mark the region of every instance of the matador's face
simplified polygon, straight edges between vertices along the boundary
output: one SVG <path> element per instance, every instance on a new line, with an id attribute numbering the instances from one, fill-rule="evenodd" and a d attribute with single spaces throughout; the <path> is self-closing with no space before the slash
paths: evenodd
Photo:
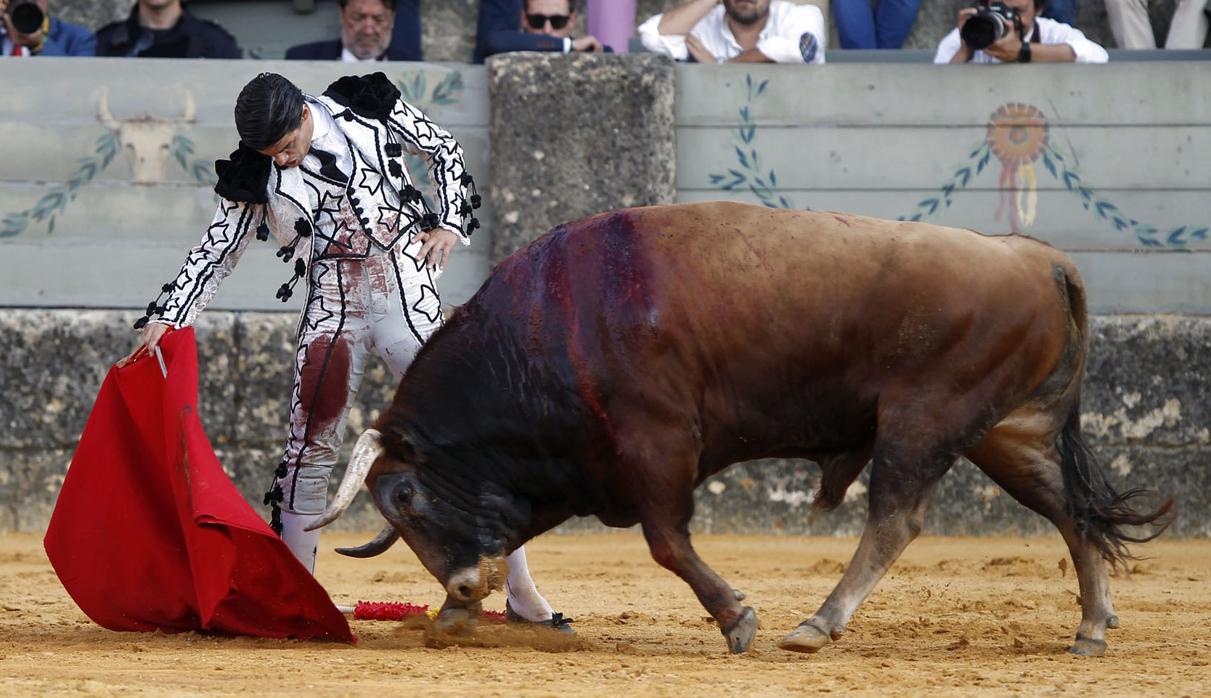
<path id="1" fill-rule="evenodd" d="M 314 129 L 314 118 L 308 105 L 304 102 L 298 127 L 288 132 L 274 144 L 259 150 L 259 152 L 272 158 L 275 164 L 282 169 L 298 167 L 309 152 Z"/>

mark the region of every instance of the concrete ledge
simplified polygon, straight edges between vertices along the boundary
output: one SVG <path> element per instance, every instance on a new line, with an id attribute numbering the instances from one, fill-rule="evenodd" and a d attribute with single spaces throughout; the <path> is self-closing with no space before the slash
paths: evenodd
<path id="1" fill-rule="evenodd" d="M 1211 377 L 1204 368 L 1211 351 L 1211 318 L 1176 316 L 1105 316 L 1094 318 L 1084 400 L 1083 423 L 1091 444 L 1120 487 L 1145 486 L 1176 497 L 1179 509 L 1174 535 L 1211 536 L 1211 402 Z M 136 311 L 0 310 L 0 343 L 7 351 L 0 381 L 0 530 L 43 531 L 72 453 L 108 366 L 131 349 L 134 334 L 128 329 Z M 228 473 L 256 509 L 281 454 L 288 404 L 296 317 L 292 314 L 207 312 L 197 328 L 202 375 L 200 408 L 205 426 Z M 842 507 L 811 522 L 808 515 L 819 469 L 808 461 L 764 461 L 732 467 L 700 488 L 695 528 L 713 532 L 858 533 L 865 517 L 865 475 L 854 485 Z M 1037 533 L 1051 531 L 1050 524 L 1012 500 L 977 469 L 964 461 L 945 478 L 931 508 L 926 530 L 941 534 Z M 374 361 L 349 420 L 347 445 L 392 397 L 394 388 L 385 369 Z M 382 521 L 363 495 L 339 526 L 345 529 L 377 529 Z M 564 532 L 596 528 L 594 520 L 565 524 Z"/>

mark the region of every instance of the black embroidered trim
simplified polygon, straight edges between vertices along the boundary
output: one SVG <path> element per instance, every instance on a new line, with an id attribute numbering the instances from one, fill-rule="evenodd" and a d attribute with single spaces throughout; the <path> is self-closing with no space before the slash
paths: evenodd
<path id="1" fill-rule="evenodd" d="M 175 280 L 162 285 L 160 292 L 155 299 L 146 308 L 145 315 L 137 320 L 132 327 L 136 330 L 142 330 L 150 321 L 151 317 L 162 314 L 166 309 L 166 305 L 160 305 L 160 302 L 164 295 L 172 292 L 175 288 Z"/>
<path id="2" fill-rule="evenodd" d="M 346 76 L 332 83 L 323 94 L 337 103 L 351 110 L 358 115 L 380 121 L 385 121 L 400 98 L 400 91 L 382 72 L 361 76 Z"/>
<path id="3" fill-rule="evenodd" d="M 236 151 L 231 154 L 229 160 L 217 160 L 214 167 L 219 179 L 215 186 L 215 192 L 228 200 L 249 203 L 267 204 L 267 186 L 271 168 L 271 159 L 241 143 Z"/>
<path id="4" fill-rule="evenodd" d="M 278 290 L 275 297 L 283 302 L 287 302 L 292 296 L 294 288 L 298 282 L 306 273 L 306 264 L 301 258 L 295 261 L 294 274 L 291 280 L 283 284 Z M 283 248 L 279 251 L 279 255 L 283 251 L 289 248 Z"/>
<path id="5" fill-rule="evenodd" d="M 286 475 L 286 468 L 284 462 L 275 471 L 275 478 L 271 486 L 264 495 L 263 500 L 263 504 L 270 506 L 271 512 L 270 528 L 280 536 L 283 529 L 280 504 L 284 499 L 284 491 L 278 480 Z"/>

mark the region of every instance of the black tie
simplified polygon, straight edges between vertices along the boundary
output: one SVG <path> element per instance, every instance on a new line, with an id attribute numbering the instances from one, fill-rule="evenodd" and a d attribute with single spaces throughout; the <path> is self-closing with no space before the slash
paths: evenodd
<path id="1" fill-rule="evenodd" d="M 343 184 L 348 182 L 348 177 L 336 164 L 336 157 L 332 154 L 326 151 L 313 147 L 310 152 L 315 155 L 321 164 L 320 173 L 323 177 Z"/>

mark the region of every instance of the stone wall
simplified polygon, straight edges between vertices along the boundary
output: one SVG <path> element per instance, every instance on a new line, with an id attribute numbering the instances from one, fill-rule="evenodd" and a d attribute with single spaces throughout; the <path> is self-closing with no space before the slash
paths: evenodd
<path id="1" fill-rule="evenodd" d="M 1107 316 L 1094 318 L 1082 416 L 1087 438 L 1120 487 L 1147 486 L 1176 497 L 1179 515 L 1171 532 L 1186 536 L 1211 536 L 1211 402 L 1211 372 L 1206 371 L 1206 357 L 1211 355 L 1211 318 Z M 7 349 L 0 376 L 0 530 L 42 531 L 96 394 L 110 363 L 130 350 L 133 338 L 128 328 L 136 312 L 49 310 L 0 310 L 0 345 Z M 295 316 L 287 313 L 231 313 L 205 312 L 197 329 L 201 370 L 200 415 L 221 461 L 248 500 L 259 505 L 284 441 Z M 837 511 L 810 519 L 809 510 L 819 471 L 808 461 L 765 461 L 732 467 L 699 488 L 695 529 L 714 532 L 848 534 L 859 533 L 865 513 L 865 474 Z M 930 512 L 927 531 L 940 534 L 1049 533 L 1047 522 L 1019 505 L 965 460 L 944 479 Z M 389 400 L 394 388 L 380 363 L 373 362 L 348 423 L 349 443 Z M 382 521 L 362 494 L 340 526 L 349 529 L 377 529 Z M 596 527 L 595 519 L 565 524 L 565 532 Z"/>
<path id="2" fill-rule="evenodd" d="M 560 56 L 526 53 L 495 56 L 488 60 L 490 101 L 492 110 L 490 139 L 493 152 L 489 199 L 492 205 L 492 265 L 558 224 L 611 209 L 672 202 L 676 193 L 676 165 L 673 63 L 665 57 L 649 54 L 637 56 Z"/>

